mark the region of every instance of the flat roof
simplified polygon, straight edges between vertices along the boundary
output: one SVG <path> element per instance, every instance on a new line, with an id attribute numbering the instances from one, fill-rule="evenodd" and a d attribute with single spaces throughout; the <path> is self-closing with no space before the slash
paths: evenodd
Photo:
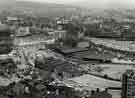
<path id="1" fill-rule="evenodd" d="M 79 47 L 75 48 L 67 48 L 63 47 L 61 48 L 56 48 L 59 50 L 63 53 L 66 54 L 74 53 L 77 52 L 89 50 L 86 48 L 77 48 Z"/>
<path id="2" fill-rule="evenodd" d="M 94 59 L 105 60 L 114 58 L 114 56 L 112 54 L 108 53 L 102 53 L 92 49 L 89 50 L 80 52 L 78 52 L 71 54 L 71 56 L 80 57 L 81 58 Z"/>
<path id="3" fill-rule="evenodd" d="M 104 89 L 110 87 L 121 87 L 121 82 L 108 80 L 103 78 L 98 77 L 90 75 L 86 74 L 88 75 L 85 75 L 78 77 L 66 80 L 62 81 L 65 82 L 63 83 L 70 87 L 77 88 L 83 87 L 82 88 L 82 89 L 91 90 L 96 90 L 97 88 L 102 89 Z"/>

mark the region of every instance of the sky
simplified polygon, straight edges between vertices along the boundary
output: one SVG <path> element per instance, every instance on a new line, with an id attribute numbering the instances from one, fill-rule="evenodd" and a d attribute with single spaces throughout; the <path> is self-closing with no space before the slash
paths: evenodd
<path id="1" fill-rule="evenodd" d="M 113 2 L 114 3 L 124 3 L 131 4 L 135 4 L 135 0 L 16 0 L 19 1 L 32 1 L 41 2 L 45 2 L 58 3 L 65 3 L 78 2 L 86 1 L 93 2 L 107 3 Z"/>
<path id="2" fill-rule="evenodd" d="M 94 7 L 97 3 L 97 6 L 100 6 L 101 4 L 101 6 L 114 4 L 115 5 L 119 4 L 118 5 L 118 6 L 122 4 L 122 5 L 126 6 L 130 6 L 135 7 L 135 0 L 16 0 L 19 1 L 28 1 L 41 2 L 42 3 L 43 2 L 56 3 L 60 4 L 58 3 L 63 4 L 74 4 L 76 2 L 82 4 L 80 3 L 85 2 L 87 5 L 87 6 L 91 4 L 92 6 L 92 3 Z M 88 1 L 88 4 L 87 3 Z"/>
<path id="3" fill-rule="evenodd" d="M 94 1 L 98 2 L 102 2 L 100 1 L 105 2 L 113 2 L 111 1 L 116 2 L 122 2 L 120 3 L 125 2 L 135 3 L 135 0 L 16 0 L 19 1 L 30 1 L 43 2 L 64 2 L 62 3 L 67 2 L 73 2 L 86 1 L 93 1 L 96 2 Z"/>
<path id="4" fill-rule="evenodd" d="M 76 2 L 85 1 L 83 0 L 16 0 L 19 1 L 30 1 L 41 2 L 45 2 L 58 3 L 65 3 Z"/>

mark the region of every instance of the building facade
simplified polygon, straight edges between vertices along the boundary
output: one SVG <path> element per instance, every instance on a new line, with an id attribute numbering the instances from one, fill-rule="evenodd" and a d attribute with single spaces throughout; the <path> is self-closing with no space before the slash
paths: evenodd
<path id="1" fill-rule="evenodd" d="M 121 98 L 135 98 L 135 70 L 128 70 L 123 74 L 122 85 L 122 92 L 121 95 L 122 93 Z"/>

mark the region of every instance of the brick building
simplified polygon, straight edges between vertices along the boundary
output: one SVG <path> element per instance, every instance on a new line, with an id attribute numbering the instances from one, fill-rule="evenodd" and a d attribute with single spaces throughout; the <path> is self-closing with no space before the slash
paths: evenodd
<path id="1" fill-rule="evenodd" d="M 135 98 L 135 70 L 128 70 L 123 74 L 122 87 L 122 94 L 121 98 Z"/>

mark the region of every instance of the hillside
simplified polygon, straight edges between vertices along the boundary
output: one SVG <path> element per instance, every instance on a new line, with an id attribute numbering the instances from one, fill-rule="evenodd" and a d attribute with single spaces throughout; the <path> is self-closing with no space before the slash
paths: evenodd
<path id="1" fill-rule="evenodd" d="M 26 14 L 35 15 L 50 16 L 55 16 L 53 17 L 61 16 L 65 16 L 78 15 L 80 12 L 80 8 L 78 7 L 71 6 L 62 4 L 48 3 L 43 3 L 33 2 L 23 1 L 7 0 L 0 0 L 0 12 L 5 11 L 6 11 L 12 14 Z"/>
<path id="2" fill-rule="evenodd" d="M 47 3 L 43 3 L 31 2 L 17 1 L 14 7 L 13 7 L 16 12 L 18 12 L 28 14 L 40 15 L 51 16 L 56 16 L 54 17 L 59 16 L 68 16 L 73 14 L 76 15 L 77 13 L 77 16 L 80 12 L 80 8 L 78 7 L 69 6 L 61 4 Z"/>
<path id="3" fill-rule="evenodd" d="M 131 9 L 135 8 L 134 4 L 135 6 L 135 3 L 131 0 L 132 1 L 124 0 L 125 1 L 121 0 L 82 0 L 79 2 L 80 1 L 74 2 L 72 2 L 71 5 L 78 6 L 90 9 L 96 9 L 94 8 L 99 9 L 119 9 L 117 8 L 122 9 Z"/>
<path id="4" fill-rule="evenodd" d="M 66 17 L 73 15 L 77 15 L 81 13 L 81 14 L 88 15 L 95 17 L 97 16 L 110 17 L 114 16 L 115 17 L 121 17 L 119 18 L 125 17 L 123 18 L 130 16 L 135 16 L 135 12 L 134 9 L 128 9 L 128 6 L 125 10 L 126 6 L 123 2 L 122 4 L 111 2 L 107 3 L 103 3 L 100 1 L 98 2 L 94 1 L 90 1 L 86 0 L 78 2 L 72 2 L 72 4 L 68 3 L 69 4 L 63 4 L 47 3 L 43 3 L 23 1 L 5 0 L 0 0 L 0 12 L 4 10 L 5 10 L 12 13 L 13 14 L 26 14 L 35 15 L 50 16 L 48 17 L 53 16 L 53 17 L 62 16 L 68 16 Z M 118 8 L 119 8 L 119 10 L 115 10 Z M 88 9 L 90 10 L 85 10 Z"/>
<path id="5" fill-rule="evenodd" d="M 0 12 L 2 12 L 4 10 L 8 10 L 12 8 L 14 5 L 15 7 L 15 1 L 13 0 L 0 0 Z"/>

